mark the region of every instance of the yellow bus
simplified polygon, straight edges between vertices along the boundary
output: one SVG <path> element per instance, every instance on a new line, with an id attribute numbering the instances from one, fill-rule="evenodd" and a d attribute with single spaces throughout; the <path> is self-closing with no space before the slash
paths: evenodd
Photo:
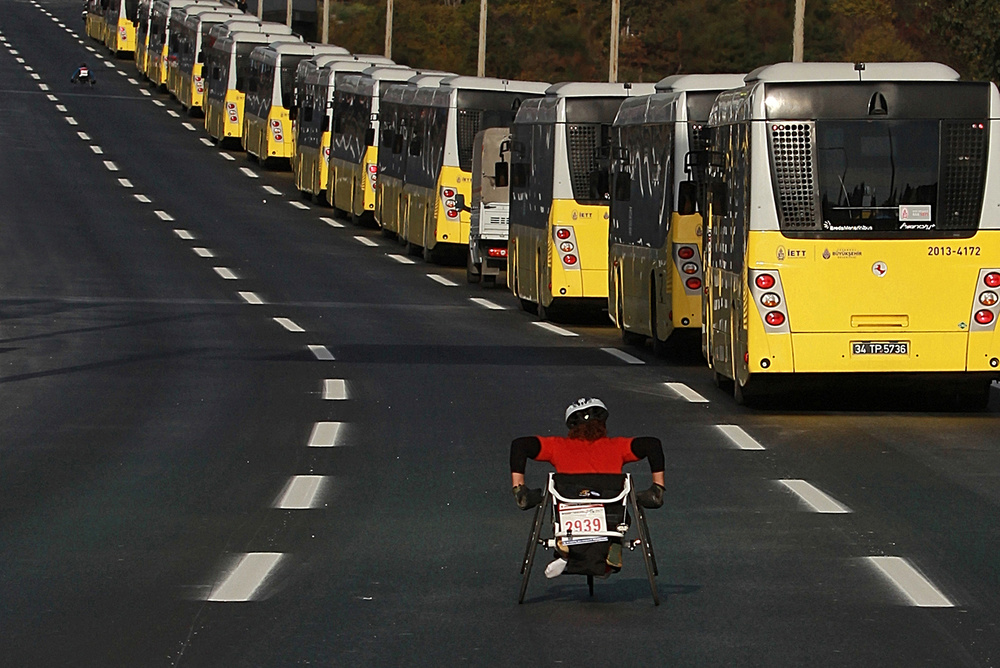
<path id="1" fill-rule="evenodd" d="M 143 76 L 148 76 L 149 46 L 153 0 L 139 0 L 137 11 L 136 30 L 136 40 L 134 54 L 135 61 L 137 69 Z"/>
<path id="2" fill-rule="evenodd" d="M 202 111 L 204 103 L 205 83 L 203 74 L 207 42 L 210 41 L 209 32 L 213 27 L 231 21 L 240 21 L 245 15 L 232 10 L 220 11 L 192 12 L 186 15 L 182 23 L 177 28 L 178 51 L 176 66 L 171 68 L 174 73 L 174 87 L 171 91 L 186 110 L 191 114 Z"/>
<path id="3" fill-rule="evenodd" d="M 138 12 L 139 0 L 110 0 L 105 13 L 105 36 L 104 43 L 116 58 L 123 53 L 134 54 L 136 47 L 136 26 L 138 18 Z"/>
<path id="4" fill-rule="evenodd" d="M 296 106 L 298 110 L 296 121 L 296 151 L 291 163 L 298 191 L 317 200 L 326 200 L 329 173 L 330 148 L 336 75 L 340 72 L 360 72 L 372 66 L 372 59 L 378 59 L 384 64 L 391 64 L 392 60 L 379 56 L 352 56 L 350 60 L 345 60 L 346 56 L 323 55 L 300 62 L 296 74 Z"/>
<path id="5" fill-rule="evenodd" d="M 204 16 L 216 17 L 217 22 L 244 16 L 243 12 L 235 8 L 193 5 L 174 8 L 170 15 L 170 29 L 168 34 L 165 83 L 167 91 L 174 97 L 180 100 L 180 91 L 181 81 L 184 77 L 184 71 L 181 65 L 182 60 L 189 61 L 192 69 L 197 59 L 196 46 L 200 47 L 200 31 L 189 26 L 188 19 Z"/>
<path id="6" fill-rule="evenodd" d="M 108 0 L 87 0 L 86 6 L 85 27 L 86 34 L 91 38 L 99 42 L 103 43 L 105 39 L 106 25 L 105 16 Z"/>
<path id="7" fill-rule="evenodd" d="M 508 284 L 524 309 L 545 318 L 561 307 L 573 305 L 605 308 L 608 294 L 610 168 L 609 159 L 611 125 L 624 98 L 654 93 L 654 84 L 602 83 L 568 83 L 552 85 L 543 99 L 525 100 L 511 126 L 510 221 L 508 248 Z"/>
<path id="8" fill-rule="evenodd" d="M 419 88 L 436 88 L 444 77 L 454 75 L 434 74 L 417 74 L 405 82 L 396 83 L 383 87 L 379 106 L 379 119 L 380 133 L 373 215 L 383 234 L 392 237 L 400 234 L 402 198 L 407 162 L 409 140 L 419 116 L 415 111 L 414 102 Z"/>
<path id="9" fill-rule="evenodd" d="M 405 238 L 411 248 L 420 247 L 426 262 L 465 261 L 469 240 L 469 212 L 458 208 L 457 195 L 463 195 L 467 203 L 471 201 L 473 142 L 479 130 L 495 127 L 509 127 L 523 100 L 542 97 L 549 87 L 548 83 L 462 76 L 443 78 L 437 91 L 420 112 L 429 120 L 421 125 L 422 135 L 410 144 L 417 161 L 408 164 L 404 188 L 405 208 Z"/>
<path id="10" fill-rule="evenodd" d="M 702 216 L 697 207 L 699 183 L 704 183 L 705 150 L 701 134 L 716 96 L 725 89 L 743 87 L 743 75 L 679 75 L 667 78 L 656 84 L 656 95 L 631 97 L 622 103 L 612 128 L 611 143 L 610 261 L 608 311 L 626 342 L 638 344 L 650 338 L 655 352 L 663 353 L 668 338 L 679 328 L 700 336 L 703 280 L 701 250 Z"/>
<path id="11" fill-rule="evenodd" d="M 703 353 L 721 385 L 731 385 L 737 402 L 757 401 L 773 382 L 810 374 L 890 374 L 928 381 L 932 387 L 955 387 L 969 404 L 985 405 L 991 381 L 1000 375 L 1000 337 L 995 330 L 1000 302 L 1000 183 L 986 175 L 1000 163 L 1000 143 L 990 141 L 991 132 L 1000 130 L 1000 95 L 994 83 L 960 81 L 956 71 L 937 63 L 784 63 L 758 69 L 747 76 L 744 88 L 719 95 L 708 120 L 713 158 L 709 175 L 710 215 L 704 241 L 707 267 Z"/>
<path id="12" fill-rule="evenodd" d="M 289 33 L 255 32 L 236 31 L 218 38 L 206 52 L 207 86 L 205 104 L 205 126 L 210 136 L 221 142 L 232 140 L 238 142 L 242 139 L 245 101 L 250 73 L 250 55 L 255 48 L 281 42 L 300 43 L 300 38 Z"/>
<path id="13" fill-rule="evenodd" d="M 171 23 L 170 19 L 173 9 L 192 5 L 211 6 L 222 9 L 223 5 L 215 0 L 156 0 L 151 7 L 149 26 L 148 45 L 146 51 L 146 77 L 156 86 L 162 88 L 166 85 L 167 65 L 167 52 L 170 39 Z"/>
<path id="14" fill-rule="evenodd" d="M 409 68 L 378 65 L 366 69 L 361 74 L 341 73 L 336 76 L 335 83 L 332 131 L 330 137 L 330 158 L 327 197 L 338 215 L 350 217 L 356 225 L 374 218 L 375 189 L 378 177 L 379 109 L 382 88 L 392 82 L 404 82 L 416 74 Z"/>
<path id="15" fill-rule="evenodd" d="M 295 73 L 298 64 L 301 60 L 324 54 L 350 54 L 342 47 L 312 43 L 279 43 L 271 46 L 258 47 L 251 52 L 250 68 L 243 123 L 242 147 L 265 167 L 279 160 L 288 166 L 294 153 L 294 134 L 290 114 L 294 105 Z"/>

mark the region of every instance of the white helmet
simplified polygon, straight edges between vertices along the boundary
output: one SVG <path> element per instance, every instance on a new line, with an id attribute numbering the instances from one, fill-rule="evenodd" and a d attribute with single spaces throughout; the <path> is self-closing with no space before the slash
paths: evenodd
<path id="1" fill-rule="evenodd" d="M 600 399 L 593 397 L 586 397 L 577 399 L 566 408 L 565 417 L 566 427 L 571 428 L 581 423 L 592 419 L 602 421 L 602 422 L 607 420 L 609 413 L 605 405 Z"/>

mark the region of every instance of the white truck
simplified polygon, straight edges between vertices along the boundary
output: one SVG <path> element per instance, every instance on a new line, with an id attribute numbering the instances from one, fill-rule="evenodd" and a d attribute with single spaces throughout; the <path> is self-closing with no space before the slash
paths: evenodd
<path id="1" fill-rule="evenodd" d="M 467 262 L 467 278 L 470 283 L 481 282 L 485 286 L 494 287 L 501 271 L 505 271 L 507 264 L 507 246 L 509 231 L 509 167 L 506 158 L 510 151 L 510 129 L 501 127 L 483 130 L 475 136 L 473 148 L 472 179 L 472 206 L 467 208 L 461 200 L 459 206 L 470 211 L 469 252 Z"/>

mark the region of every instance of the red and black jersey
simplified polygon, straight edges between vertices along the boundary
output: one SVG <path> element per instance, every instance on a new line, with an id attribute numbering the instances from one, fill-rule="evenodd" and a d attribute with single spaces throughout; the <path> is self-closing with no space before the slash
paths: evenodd
<path id="1" fill-rule="evenodd" d="M 594 440 L 575 439 L 551 436 L 543 437 L 532 436 L 515 439 L 511 444 L 510 463 L 512 473 L 525 473 L 527 458 L 550 462 L 558 473 L 577 474 L 587 473 L 620 474 L 625 464 L 648 458 L 651 472 L 664 471 L 664 457 L 659 439 L 652 437 L 607 437 Z"/>

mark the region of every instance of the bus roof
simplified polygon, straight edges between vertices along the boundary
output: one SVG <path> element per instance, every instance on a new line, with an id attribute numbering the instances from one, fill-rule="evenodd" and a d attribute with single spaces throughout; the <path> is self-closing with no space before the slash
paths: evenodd
<path id="1" fill-rule="evenodd" d="M 405 81 L 413 76 L 413 70 L 404 66 L 387 66 L 380 64 L 376 64 L 362 70 L 363 75 L 377 81 L 383 80 L 390 81 Z"/>
<path id="2" fill-rule="evenodd" d="M 447 75 L 439 74 L 419 73 L 409 79 L 408 83 L 418 87 L 437 87 L 440 83 Z"/>
<path id="3" fill-rule="evenodd" d="M 545 92 L 547 96 L 560 97 L 622 97 L 651 94 L 656 90 L 654 84 L 638 83 L 605 83 L 583 82 L 564 82 L 550 86 Z"/>
<path id="4" fill-rule="evenodd" d="M 659 92 L 682 91 L 701 91 L 726 90 L 736 88 L 740 88 L 744 85 L 745 75 L 741 74 L 683 74 L 666 77 L 655 84 L 655 89 Z"/>
<path id="5" fill-rule="evenodd" d="M 298 43 L 302 39 L 295 35 L 274 34 L 268 33 L 236 31 L 218 39 L 215 44 L 215 49 L 226 51 L 232 50 L 236 44 L 251 44 L 270 45 L 284 43 Z"/>
<path id="6" fill-rule="evenodd" d="M 443 88 L 513 92 L 543 94 L 550 88 L 551 84 L 544 82 L 524 81 L 482 77 L 466 76 L 453 76 L 441 79 L 439 85 Z"/>
<path id="7" fill-rule="evenodd" d="M 762 67 L 750 72 L 745 78 L 745 84 L 760 83 L 801 83 L 831 81 L 955 81 L 961 77 L 954 69 L 940 63 L 928 62 L 899 63 L 895 62 L 869 63 L 797 63 L 783 62 Z"/>
<path id="8" fill-rule="evenodd" d="M 340 47 L 334 47 L 327 45 L 319 45 L 314 43 L 294 42 L 275 42 L 267 46 L 259 47 L 254 50 L 254 55 L 262 59 L 275 58 L 285 55 L 316 55 L 324 53 L 336 53 L 335 49 L 339 50 L 340 53 L 347 54 L 347 50 Z M 321 51 L 316 47 L 324 47 Z"/>
<path id="9" fill-rule="evenodd" d="M 647 96 L 640 96 L 629 98 L 623 101 L 618 111 L 613 124 L 616 126 L 671 123 L 680 119 L 682 102 L 684 97 L 682 91 L 673 91 Z"/>
<path id="10" fill-rule="evenodd" d="M 203 22 L 213 22 L 220 23 L 224 21 L 226 17 L 232 17 L 240 10 L 224 9 L 220 9 L 212 7 L 192 12 L 189 11 L 178 17 L 183 16 L 183 23 L 185 28 L 196 30 L 200 28 Z"/>

